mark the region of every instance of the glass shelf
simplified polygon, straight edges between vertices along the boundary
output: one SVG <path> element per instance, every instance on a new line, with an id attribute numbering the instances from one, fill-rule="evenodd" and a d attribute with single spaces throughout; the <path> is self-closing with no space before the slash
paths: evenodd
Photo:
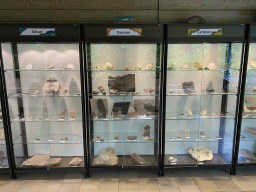
<path id="1" fill-rule="evenodd" d="M 110 71 L 115 72 L 146 72 L 144 71 L 151 72 L 156 72 L 157 70 L 86 70 L 89 72 L 112 72 Z M 160 71 L 160 70 L 157 71 L 161 72 Z"/>
<path id="2" fill-rule="evenodd" d="M 64 119 L 60 119 L 60 115 L 53 114 L 49 114 L 48 116 L 44 114 L 40 114 L 36 115 L 34 114 L 27 118 L 22 119 L 18 116 L 11 119 L 11 122 L 73 122 L 82 121 L 82 117 L 77 115 L 76 116 L 78 117 L 74 118 L 71 118 L 68 112 L 66 112 L 65 117 Z"/>
<path id="3" fill-rule="evenodd" d="M 114 118 L 110 117 L 104 118 L 99 118 L 101 119 L 95 118 L 91 118 L 91 121 L 125 121 L 140 120 L 154 120 L 157 118 L 153 116 L 138 116 L 135 118 L 126 118 L 128 117 Z"/>
<path id="4" fill-rule="evenodd" d="M 80 69 L 65 69 L 67 70 L 63 69 L 37 69 L 33 70 L 19 69 L 6 69 L 3 71 L 8 72 L 46 72 L 61 71 L 70 71 L 68 72 L 73 71 L 79 71 L 80 73 Z"/>
<path id="5" fill-rule="evenodd" d="M 167 97 L 171 96 L 206 96 L 221 95 L 233 95 L 237 96 L 237 93 L 230 92 L 228 93 L 206 93 L 200 92 L 202 93 L 197 93 L 187 94 L 183 93 L 185 94 L 179 93 L 181 94 L 175 93 L 170 93 L 165 96 L 169 96 Z"/>
<path id="6" fill-rule="evenodd" d="M 29 91 L 29 94 L 25 93 L 18 94 L 16 93 L 8 94 L 8 97 L 11 98 L 27 97 L 31 98 L 44 97 L 58 98 L 59 97 L 76 97 L 80 98 L 81 95 L 77 93 L 68 93 L 61 95 L 63 94 L 52 94 L 40 93 L 36 95 L 33 95 L 33 92 L 30 93 Z"/>
<path id="7" fill-rule="evenodd" d="M 89 97 L 132 97 L 147 96 L 158 96 L 160 95 L 150 94 L 119 94 L 121 95 L 115 94 L 110 94 L 112 95 L 106 94 L 90 94 Z"/>
<path id="8" fill-rule="evenodd" d="M 221 116 L 219 115 L 213 116 L 211 115 L 212 116 L 207 115 L 203 116 L 198 114 L 199 115 L 195 115 L 192 117 L 188 116 L 190 115 L 184 114 L 184 116 L 180 116 L 179 114 L 176 115 L 175 113 L 175 117 L 172 117 L 170 116 L 174 114 L 168 113 L 167 112 L 166 119 L 167 120 L 169 121 L 174 120 L 197 120 L 201 119 L 199 120 L 208 119 L 219 119 L 223 118 L 228 119 L 234 119 L 235 117 L 235 115 L 227 113 L 225 116 Z"/>
<path id="9" fill-rule="evenodd" d="M 191 69 L 177 69 L 173 70 L 167 70 L 167 72 L 175 71 L 173 72 L 178 71 L 183 71 L 181 72 L 188 71 L 194 71 L 203 72 L 210 71 L 208 72 L 219 71 L 224 71 L 222 72 L 226 71 L 223 69 L 219 69 L 209 70 L 203 69 L 205 70 Z"/>

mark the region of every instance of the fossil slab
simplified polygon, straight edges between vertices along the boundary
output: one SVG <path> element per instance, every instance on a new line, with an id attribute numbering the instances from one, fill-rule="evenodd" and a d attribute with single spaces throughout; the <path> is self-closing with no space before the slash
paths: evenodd
<path id="1" fill-rule="evenodd" d="M 248 127 L 248 129 L 251 133 L 256 135 L 256 128 L 254 127 Z"/>
<path id="2" fill-rule="evenodd" d="M 194 93 L 195 92 L 195 88 L 194 83 L 193 81 L 188 81 L 190 82 L 183 82 L 183 84 L 182 84 L 184 92 L 188 94 L 190 93 Z"/>
<path id="3" fill-rule="evenodd" d="M 108 88 L 109 86 L 110 90 L 112 89 L 117 90 L 119 92 L 135 92 L 135 74 L 126 74 L 128 75 L 114 77 L 112 76 L 108 76 Z"/>
<path id="4" fill-rule="evenodd" d="M 134 99 L 134 108 L 138 116 L 139 115 L 145 115 L 149 112 L 151 112 L 153 116 L 155 113 L 155 100 L 153 99 Z"/>
<path id="5" fill-rule="evenodd" d="M 137 116 L 137 114 L 134 108 L 133 107 L 129 107 L 127 117 L 132 118 Z"/>
<path id="6" fill-rule="evenodd" d="M 24 161 L 21 166 L 46 166 L 50 157 L 49 155 L 36 155 Z"/>
<path id="7" fill-rule="evenodd" d="M 102 151 L 98 157 L 94 158 L 93 164 L 96 165 L 116 165 L 118 162 L 118 157 L 117 157 L 115 152 L 113 148 L 111 147 L 109 148 L 108 148 Z"/>
<path id="8" fill-rule="evenodd" d="M 196 160 L 201 161 L 209 161 L 213 159 L 213 156 L 212 151 L 204 147 L 193 147 L 188 150 L 188 151 L 191 156 Z"/>
<path id="9" fill-rule="evenodd" d="M 93 117 L 97 117 L 101 116 L 102 118 L 106 118 L 106 117 L 108 113 L 108 106 L 107 99 L 90 99 L 91 107 L 91 112 Z"/>
<path id="10" fill-rule="evenodd" d="M 55 78 L 50 78 L 44 83 L 43 90 L 44 92 L 49 93 L 57 93 L 59 90 L 60 85 L 59 81 Z"/>
<path id="11" fill-rule="evenodd" d="M 72 159 L 70 163 L 68 164 L 71 166 L 77 166 L 81 164 L 82 161 L 83 160 L 77 157 L 73 159 Z"/>
<path id="12" fill-rule="evenodd" d="M 239 155 L 238 153 L 239 157 L 240 157 L 249 158 L 247 159 L 252 159 L 256 160 L 256 157 L 248 150 L 244 149 L 240 149 L 239 151 Z"/>
<path id="13" fill-rule="evenodd" d="M 144 126 L 144 133 L 141 135 L 144 137 L 150 137 L 150 126 L 148 125 L 147 124 L 145 128 Z"/>
<path id="14" fill-rule="evenodd" d="M 70 111 L 70 115 L 72 118 L 76 118 L 76 114 L 75 111 Z"/>
<path id="15" fill-rule="evenodd" d="M 50 158 L 45 165 L 48 166 L 53 166 L 60 165 L 61 161 L 61 158 Z"/>
<path id="16" fill-rule="evenodd" d="M 60 115 L 60 119 L 64 119 L 65 118 L 65 114 L 66 110 L 65 108 L 61 113 Z"/>
<path id="17" fill-rule="evenodd" d="M 134 153 L 130 156 L 135 160 L 135 163 L 142 165 L 146 164 L 145 163 L 145 160 L 138 155 L 139 154 Z"/>

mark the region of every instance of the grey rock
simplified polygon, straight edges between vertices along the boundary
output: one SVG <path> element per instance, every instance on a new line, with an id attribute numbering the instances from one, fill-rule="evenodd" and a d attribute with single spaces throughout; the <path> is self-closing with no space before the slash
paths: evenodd
<path id="1" fill-rule="evenodd" d="M 239 151 L 239 155 L 238 153 L 239 157 L 242 157 L 250 159 L 254 159 L 255 161 L 256 157 L 248 150 L 244 149 L 240 149 Z"/>
<path id="2" fill-rule="evenodd" d="M 202 147 L 193 147 L 188 150 L 188 151 L 191 156 L 196 160 L 201 161 L 209 161 L 213 159 L 213 156 L 212 151 L 206 148 Z"/>
<path id="3" fill-rule="evenodd" d="M 183 84 L 182 84 L 184 92 L 189 94 L 190 93 L 194 93 L 195 91 L 195 87 L 193 81 L 188 81 L 190 82 L 183 82 Z"/>
<path id="4" fill-rule="evenodd" d="M 126 74 L 128 75 L 114 77 L 110 76 L 108 76 L 108 86 L 110 89 L 117 90 L 119 92 L 135 92 L 135 74 Z"/>
<path id="5" fill-rule="evenodd" d="M 59 81 L 55 78 L 50 78 L 44 83 L 43 90 L 44 92 L 49 93 L 57 93 L 59 90 L 60 85 Z"/>
<path id="6" fill-rule="evenodd" d="M 106 118 L 106 117 L 108 113 L 108 106 L 107 99 L 90 99 L 91 107 L 91 112 L 93 117 L 99 117 L 99 114 L 102 118 Z"/>
<path id="7" fill-rule="evenodd" d="M 144 126 L 144 133 L 141 135 L 144 137 L 150 137 L 150 126 L 148 125 L 147 124 L 145 128 Z"/>
<path id="8" fill-rule="evenodd" d="M 98 88 L 102 94 L 106 94 L 106 92 L 104 88 L 102 87 L 104 86 L 99 86 Z"/>
<path id="9" fill-rule="evenodd" d="M 73 159 L 72 159 L 70 163 L 68 164 L 71 166 L 77 166 L 81 164 L 82 161 L 83 160 L 77 157 Z"/>
<path id="10" fill-rule="evenodd" d="M 53 166 L 60 165 L 61 161 L 61 158 L 50 158 L 45 165 L 46 166 Z"/>
<path id="11" fill-rule="evenodd" d="M 98 157 L 94 158 L 93 164 L 96 165 L 116 165 L 118 162 L 118 157 L 117 157 L 115 152 L 113 148 L 111 147 L 109 148 L 108 148 L 102 151 Z"/>
<path id="12" fill-rule="evenodd" d="M 155 113 L 155 100 L 153 99 L 134 99 L 134 108 L 138 116 L 139 115 L 145 115 L 149 112 L 151 112 L 153 116 Z"/>
<path id="13" fill-rule="evenodd" d="M 134 108 L 133 107 L 129 107 L 127 116 L 128 118 L 132 118 L 137 116 L 137 114 Z"/>
<path id="14" fill-rule="evenodd" d="M 145 163 L 145 160 L 138 155 L 139 154 L 134 153 L 130 156 L 135 160 L 135 163 L 142 165 L 146 164 Z"/>
<path id="15" fill-rule="evenodd" d="M 137 136 L 129 136 L 128 135 L 127 140 L 135 140 L 139 137 Z"/>
<path id="16" fill-rule="evenodd" d="M 33 156 L 32 158 L 30 158 L 23 162 L 21 166 L 40 166 L 38 167 L 43 166 L 47 166 L 47 163 L 50 158 L 50 156 L 48 155 L 37 155 Z"/>
<path id="17" fill-rule="evenodd" d="M 201 17 L 199 16 L 194 16 L 189 18 L 188 19 L 188 23 L 192 24 L 205 23 L 207 22 Z"/>

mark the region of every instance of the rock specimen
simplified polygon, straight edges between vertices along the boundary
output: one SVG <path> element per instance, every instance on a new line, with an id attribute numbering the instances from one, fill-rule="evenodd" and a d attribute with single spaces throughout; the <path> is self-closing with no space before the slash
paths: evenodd
<path id="1" fill-rule="evenodd" d="M 34 139 L 37 141 L 38 141 L 41 139 L 39 138 Z"/>
<path id="2" fill-rule="evenodd" d="M 61 161 L 61 158 L 50 158 L 47 163 L 46 166 L 53 166 L 60 165 Z"/>
<path id="3" fill-rule="evenodd" d="M 61 113 L 60 115 L 60 119 L 64 119 L 65 118 L 65 114 L 66 110 L 65 108 Z"/>
<path id="4" fill-rule="evenodd" d="M 135 70 L 141 70 L 141 65 L 139 65 L 135 67 Z"/>
<path id="5" fill-rule="evenodd" d="M 127 116 L 128 118 L 132 118 L 137 116 L 135 109 L 133 107 L 129 107 Z"/>
<path id="6" fill-rule="evenodd" d="M 208 66 L 209 71 L 210 70 L 213 70 L 217 69 L 217 65 L 214 63 L 210 63 Z"/>
<path id="7" fill-rule="evenodd" d="M 94 69 L 99 70 L 101 68 L 98 66 L 94 66 Z"/>
<path id="8" fill-rule="evenodd" d="M 116 94 L 117 92 L 117 90 L 115 89 L 110 89 L 110 93 L 112 94 Z"/>
<path id="9" fill-rule="evenodd" d="M 141 135 L 144 137 L 150 137 L 150 126 L 148 125 L 147 124 L 145 128 L 144 126 L 144 133 Z"/>
<path id="10" fill-rule="evenodd" d="M 91 107 L 91 112 L 93 117 L 97 117 L 101 116 L 102 118 L 106 118 L 106 117 L 108 113 L 108 106 L 107 99 L 90 99 Z"/>
<path id="11" fill-rule="evenodd" d="M 123 115 L 127 115 L 129 109 L 130 103 L 131 102 L 115 102 L 113 107 L 112 111 L 120 111 L 121 109 L 121 114 Z"/>
<path id="12" fill-rule="evenodd" d="M 76 114 L 75 111 L 70 111 L 70 114 L 71 118 L 76 118 Z"/>
<path id="13" fill-rule="evenodd" d="M 33 65 L 31 64 L 27 64 L 26 66 L 26 70 L 32 70 L 33 69 Z"/>
<path id="14" fill-rule="evenodd" d="M 48 155 L 37 155 L 33 156 L 32 158 L 30 158 L 23 162 L 21 166 L 45 166 L 50 158 L 50 156 Z"/>
<path id="15" fill-rule="evenodd" d="M 152 141 L 155 139 L 152 137 L 148 137 L 147 140 Z"/>
<path id="16" fill-rule="evenodd" d="M 212 151 L 206 148 L 202 147 L 193 147 L 188 150 L 189 154 L 196 160 L 199 161 L 209 161 L 213 159 L 213 156 Z"/>
<path id="17" fill-rule="evenodd" d="M 179 136 L 177 136 L 177 139 L 181 139 L 181 137 Z"/>
<path id="18" fill-rule="evenodd" d="M 189 116 L 192 117 L 193 117 L 193 115 L 192 111 L 188 109 Z"/>
<path id="19" fill-rule="evenodd" d="M 119 92 L 135 92 L 135 74 L 126 74 L 128 75 L 114 77 L 112 76 L 108 76 L 108 85 L 109 89 L 113 89 L 118 91 Z"/>
<path id="20" fill-rule="evenodd" d="M 65 67 L 65 69 L 75 69 L 75 68 L 74 64 L 70 63 L 66 65 L 68 66 Z"/>
<path id="21" fill-rule="evenodd" d="M 254 87 L 252 92 L 251 93 L 255 94 L 256 92 L 256 87 Z"/>
<path id="22" fill-rule="evenodd" d="M 251 133 L 256 135 L 256 128 L 254 127 L 248 127 L 248 129 Z"/>
<path id="23" fill-rule="evenodd" d="M 59 87 L 60 85 L 58 80 L 54 78 L 51 78 L 49 79 L 45 82 L 43 87 L 43 91 L 47 93 L 57 93 L 59 91 Z"/>
<path id="24" fill-rule="evenodd" d="M 149 64 L 147 67 L 147 70 L 152 70 L 153 68 L 153 64 Z"/>
<path id="25" fill-rule="evenodd" d="M 139 154 L 134 153 L 130 156 L 135 160 L 135 163 L 142 165 L 146 164 L 145 163 L 145 160 L 138 155 Z"/>
<path id="26" fill-rule="evenodd" d="M 64 137 L 60 139 L 63 141 L 67 141 L 68 139 L 68 137 Z"/>
<path id="27" fill-rule="evenodd" d="M 119 135 L 115 135 L 114 138 L 114 140 L 119 140 Z"/>
<path id="28" fill-rule="evenodd" d="M 185 136 L 188 137 L 190 136 L 190 132 L 187 130 L 188 131 L 184 131 Z"/>
<path id="29" fill-rule="evenodd" d="M 204 132 L 202 130 L 200 133 L 200 136 L 204 136 Z"/>
<path id="30" fill-rule="evenodd" d="M 125 70 L 129 71 L 129 68 L 125 68 Z"/>
<path id="31" fill-rule="evenodd" d="M 184 116 L 184 113 L 180 113 L 180 116 Z"/>
<path id="32" fill-rule="evenodd" d="M 105 64 L 105 70 L 112 70 L 114 68 L 112 64 L 108 62 Z"/>
<path id="33" fill-rule="evenodd" d="M 118 162 L 118 157 L 117 157 L 115 152 L 113 148 L 111 147 L 109 148 L 108 148 L 102 151 L 98 157 L 94 158 L 93 164 L 96 165 L 116 165 Z"/>
<path id="34" fill-rule="evenodd" d="M 184 65 L 179 68 L 183 69 L 188 69 L 190 67 L 188 65 Z"/>
<path id="35" fill-rule="evenodd" d="M 171 115 L 171 118 L 175 118 L 176 116 L 175 115 Z"/>
<path id="36" fill-rule="evenodd" d="M 144 89 L 144 92 L 151 94 L 151 92 L 155 91 L 154 90 L 150 88 L 146 88 L 148 89 Z"/>
<path id="37" fill-rule="evenodd" d="M 59 94 L 63 95 L 67 93 L 68 92 L 67 89 L 63 88 L 59 89 Z"/>
<path id="38" fill-rule="evenodd" d="M 104 141 L 104 138 L 102 136 L 98 135 L 97 137 L 92 140 L 93 141 Z"/>
<path id="39" fill-rule="evenodd" d="M 177 159 L 171 156 L 170 156 L 168 160 L 169 160 L 170 163 L 173 163 L 177 162 Z"/>
<path id="40" fill-rule="evenodd" d="M 99 86 L 98 88 L 102 94 L 106 94 L 106 92 L 104 88 L 102 87 L 104 86 Z"/>
<path id="41" fill-rule="evenodd" d="M 248 150 L 244 149 L 240 149 L 238 155 L 239 157 L 243 157 L 244 158 L 256 160 L 256 157 Z"/>
<path id="42" fill-rule="evenodd" d="M 71 166 L 77 166 L 81 164 L 82 161 L 83 160 L 77 157 L 73 159 L 72 159 L 70 163 L 68 164 Z"/>
<path id="43" fill-rule="evenodd" d="M 183 84 L 182 84 L 184 92 L 188 94 L 190 93 L 194 93 L 195 91 L 195 89 L 193 81 L 188 81 L 190 82 L 183 82 Z"/>
<path id="44" fill-rule="evenodd" d="M 205 116 L 207 114 L 207 110 L 203 110 L 200 114 L 203 116 Z"/>
<path id="45" fill-rule="evenodd" d="M 209 89 L 211 90 L 206 90 L 206 92 L 211 93 L 215 92 L 215 90 L 213 89 Z"/>
<path id="46" fill-rule="evenodd" d="M 194 68 L 198 70 L 203 70 L 203 63 L 198 62 L 194 62 Z"/>
<path id="47" fill-rule="evenodd" d="M 100 92 L 98 91 L 92 91 L 93 94 L 98 94 Z"/>
<path id="48" fill-rule="evenodd" d="M 128 135 L 127 140 L 135 140 L 139 137 L 137 136 L 129 136 Z"/>
<path id="49" fill-rule="evenodd" d="M 155 100 L 153 99 L 134 99 L 134 108 L 138 116 L 139 115 L 145 115 L 149 112 L 151 112 L 153 116 L 155 113 Z"/>
<path id="50" fill-rule="evenodd" d="M 167 69 L 168 70 L 176 70 L 177 69 L 176 64 L 177 63 L 174 63 L 170 65 Z"/>
<path id="51" fill-rule="evenodd" d="M 113 108 L 112 113 L 112 117 L 115 118 L 120 118 L 122 114 L 121 108 L 115 107 L 117 108 Z"/>
<path id="52" fill-rule="evenodd" d="M 33 95 L 38 95 L 39 94 L 39 90 L 35 90 L 33 93 Z"/>
<path id="53" fill-rule="evenodd" d="M 252 68 L 256 68 L 256 59 L 250 59 L 249 62 L 249 64 Z"/>
<path id="54" fill-rule="evenodd" d="M 55 67 L 53 65 L 49 64 L 45 67 L 48 69 L 53 69 Z"/>
<path id="55" fill-rule="evenodd" d="M 38 117 L 37 115 L 36 120 L 41 120 L 42 119 L 39 115 Z"/>

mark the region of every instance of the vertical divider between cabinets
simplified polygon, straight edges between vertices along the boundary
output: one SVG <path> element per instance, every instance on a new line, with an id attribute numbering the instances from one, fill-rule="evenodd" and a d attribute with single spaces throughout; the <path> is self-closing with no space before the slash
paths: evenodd
<path id="1" fill-rule="evenodd" d="M 219 130 L 219 135 L 222 139 L 224 137 L 226 122 L 227 107 L 228 101 L 228 94 L 224 94 L 223 96 L 222 94 L 221 109 L 220 125 Z M 228 93 L 230 75 L 230 71 L 231 63 L 230 64 L 231 58 L 231 43 L 228 43 L 227 49 L 226 52 L 226 58 L 225 63 L 227 64 L 224 72 L 223 89 L 224 93 Z M 223 140 L 219 140 L 218 143 L 218 152 L 221 152 L 222 155 L 224 151 L 223 150 Z M 224 155 L 220 156 L 225 159 L 228 162 Z"/>
<path id="2" fill-rule="evenodd" d="M 84 163 L 85 175 L 87 178 L 87 173 L 86 173 L 88 165 L 88 159 L 87 146 L 86 141 L 87 141 L 86 137 L 87 133 L 87 127 L 86 120 L 87 122 L 86 113 L 87 115 L 86 106 L 85 96 L 86 86 L 85 81 L 84 66 L 85 60 L 83 52 L 85 51 L 83 48 L 84 41 L 83 40 L 83 27 L 84 26 L 80 25 L 80 36 L 79 47 L 80 65 L 80 69 L 81 87 L 81 93 L 82 111 L 82 120 L 83 136 L 84 154 Z"/>
<path id="3" fill-rule="evenodd" d="M 242 117 L 243 111 L 244 97 L 246 81 L 246 77 L 248 60 L 249 52 L 250 36 L 250 32 L 251 28 L 250 24 L 246 24 L 245 27 L 244 38 L 242 54 L 241 64 L 240 68 L 239 81 L 237 98 L 236 111 L 235 119 L 234 136 L 233 148 L 232 161 L 232 168 L 231 173 L 232 175 L 236 175 L 237 169 L 238 157 L 240 138 L 241 131 Z"/>
<path id="4" fill-rule="evenodd" d="M 18 105 L 18 110 L 20 118 L 20 119 L 24 118 L 24 110 L 23 101 L 22 97 L 19 97 L 22 95 L 21 78 L 20 78 L 18 54 L 17 44 L 15 43 L 11 43 L 12 52 L 13 56 L 14 72 L 15 80 L 16 92 L 19 96 L 17 97 Z M 27 143 L 26 130 L 25 121 L 20 121 L 21 135 L 22 141 L 22 145 L 25 159 L 26 158 L 28 158 L 28 150 Z"/>
<path id="5" fill-rule="evenodd" d="M 8 99 L 6 85 L 4 70 L 2 55 L 2 51 L 1 44 L 0 45 L 0 85 L 1 103 L 2 115 L 4 128 L 5 138 L 7 152 L 9 169 L 10 169 L 10 173 L 12 178 L 14 179 L 18 178 L 16 176 L 15 169 L 16 171 L 15 158 L 13 144 L 12 133 L 11 128 L 10 115 L 8 106 Z"/>
<path id="6" fill-rule="evenodd" d="M 163 95 L 159 98 L 161 99 L 160 104 L 162 106 L 161 109 L 162 116 L 160 130 L 161 128 L 161 133 L 159 141 L 162 146 L 161 147 L 161 160 L 160 158 L 161 164 L 161 176 L 164 176 L 164 172 L 165 154 L 165 128 L 166 120 L 165 122 L 166 116 L 166 90 L 167 72 L 167 62 L 168 44 L 168 26 L 169 25 L 165 24 L 163 26 L 163 37 L 164 37 L 162 49 L 162 53 L 161 70 L 161 89 L 160 94 L 162 94 Z"/>

